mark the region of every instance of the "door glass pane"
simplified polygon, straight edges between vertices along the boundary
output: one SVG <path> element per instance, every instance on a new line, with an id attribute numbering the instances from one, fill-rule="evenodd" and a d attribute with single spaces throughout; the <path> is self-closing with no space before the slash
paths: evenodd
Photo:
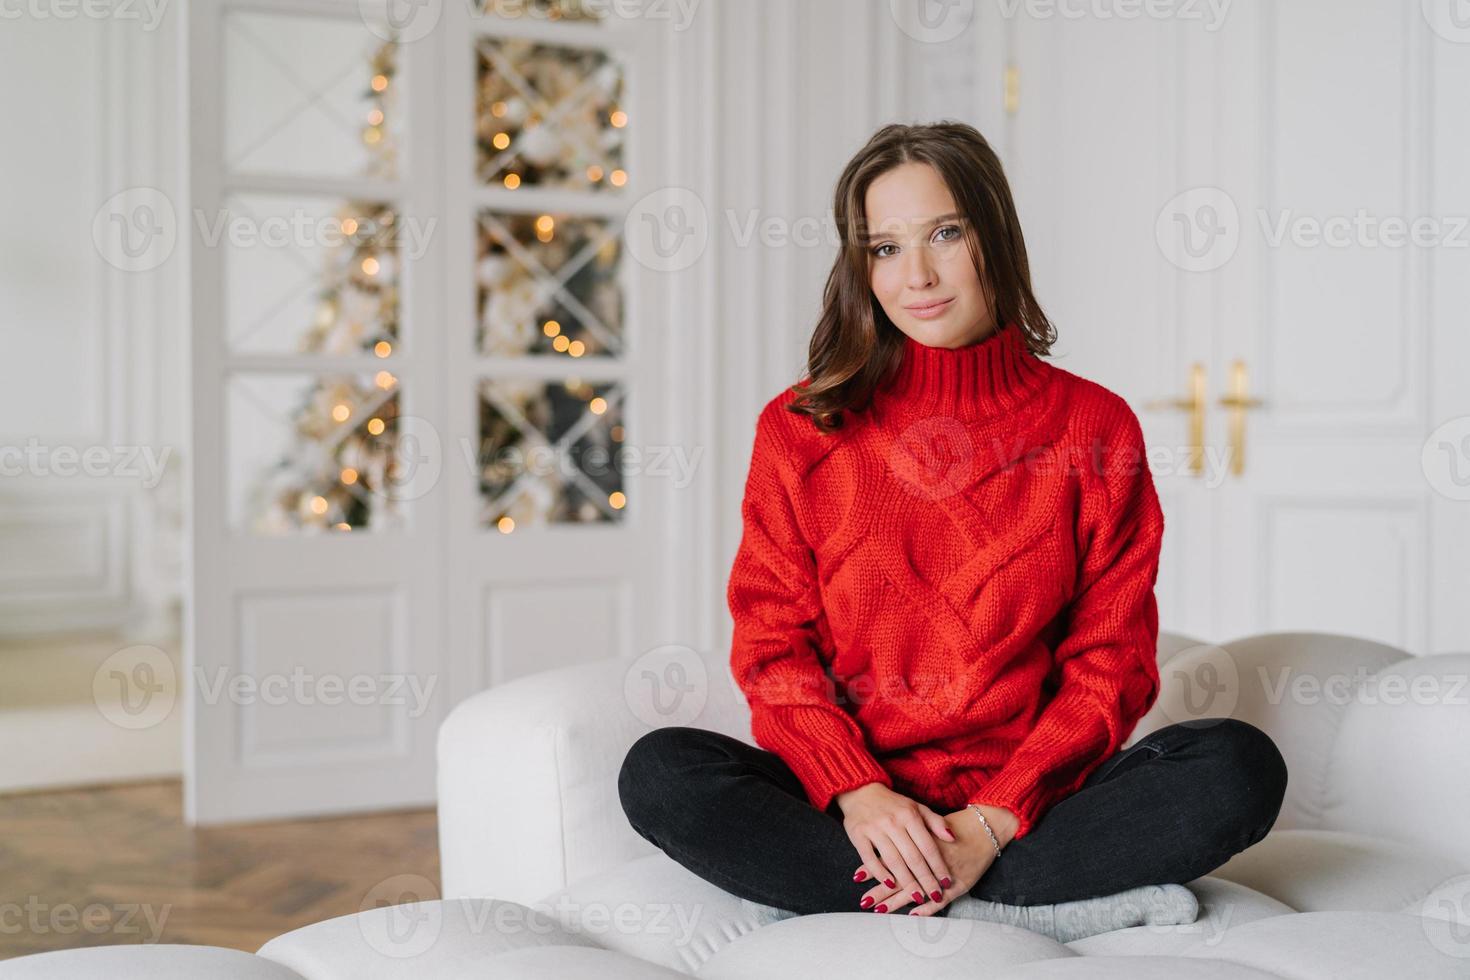
<path id="1" fill-rule="evenodd" d="M 396 46 L 373 33 L 359 16 L 330 19 L 283 14 L 231 11 L 223 20 L 223 162 L 225 171 L 310 176 L 395 178 L 398 174 L 398 152 L 403 125 L 398 109 L 400 84 L 396 76 Z"/>
<path id="2" fill-rule="evenodd" d="M 615 190 L 627 184 L 623 150 L 628 117 L 622 105 L 624 73 L 621 61 L 613 52 L 540 43 L 520 38 L 482 38 L 477 44 L 476 136 L 478 178 L 483 182 L 512 189 L 535 188 L 594 191 Z"/>
<path id="3" fill-rule="evenodd" d="M 476 343 L 485 356 L 554 355 L 571 359 L 592 354 L 615 355 L 622 352 L 623 289 L 619 274 L 623 247 L 610 220 L 554 213 L 512 214 L 485 211 L 480 214 L 476 273 L 479 316 Z"/>
<path id="4" fill-rule="evenodd" d="M 624 388 L 618 381 L 592 384 L 573 379 L 563 381 L 498 379 L 483 379 L 479 386 L 480 450 L 476 460 L 482 504 L 480 525 L 508 533 L 531 526 L 558 523 L 621 522 L 627 502 L 622 480 Z"/>
<path id="5" fill-rule="evenodd" d="M 396 529 L 404 525 L 406 501 L 412 498 L 417 458 L 404 438 L 397 378 L 385 370 L 373 375 L 308 375 L 293 373 L 238 373 L 230 378 L 226 405 L 227 487 L 231 525 L 236 531 L 265 535 Z"/>
<path id="6" fill-rule="evenodd" d="M 238 194 L 226 200 L 222 213 L 203 219 L 206 248 L 214 240 L 224 252 L 225 321 L 230 350 L 242 353 L 282 353 L 373 354 L 388 358 L 399 345 L 402 265 L 405 257 L 412 259 L 426 244 L 423 224 L 403 217 L 386 203 L 354 200 Z"/>

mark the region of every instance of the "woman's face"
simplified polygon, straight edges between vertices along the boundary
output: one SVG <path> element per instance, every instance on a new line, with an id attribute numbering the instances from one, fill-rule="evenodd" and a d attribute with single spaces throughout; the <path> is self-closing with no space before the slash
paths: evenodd
<path id="1" fill-rule="evenodd" d="M 904 334 L 930 347 L 955 348 L 983 339 L 995 329 L 994 317 L 962 230 L 963 215 L 959 215 L 951 194 L 937 171 L 929 163 L 904 163 L 872 181 L 865 196 L 868 231 L 867 247 L 871 289 L 889 318 Z M 926 312 L 921 307 L 942 302 L 942 306 Z"/>

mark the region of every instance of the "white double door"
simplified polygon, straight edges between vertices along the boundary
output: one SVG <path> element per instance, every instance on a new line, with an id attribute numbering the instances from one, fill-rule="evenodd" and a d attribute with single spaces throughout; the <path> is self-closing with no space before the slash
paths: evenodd
<path id="1" fill-rule="evenodd" d="M 1018 17 L 1011 58 L 1020 71 L 1020 103 L 1002 130 L 1041 298 L 1063 329 L 1059 361 L 1125 394 L 1144 423 L 1168 527 L 1158 589 L 1163 627 L 1215 643 L 1262 631 L 1318 630 L 1370 637 L 1421 653 L 1470 648 L 1470 382 L 1470 128 L 1470 20 L 1454 18 L 1455 5 L 1381 0 L 1237 0 L 1217 18 L 1202 4 L 1161 5 L 1163 17 Z"/>
<path id="2" fill-rule="evenodd" d="M 191 472 L 186 657 L 186 811 L 193 822 L 218 822 L 428 804 L 435 799 L 435 731 L 452 705 L 486 686 L 564 665 L 632 654 L 666 639 L 666 551 L 683 475 L 607 449 L 681 446 L 671 405 L 685 393 L 652 380 L 666 315 L 646 281 L 649 270 L 624 253 L 624 217 L 633 201 L 662 183 L 659 58 L 645 48 L 668 42 L 668 26 L 654 21 L 558 23 L 534 16 L 512 23 L 465 3 L 391 4 L 396 24 L 373 23 L 374 4 L 343 0 L 199 0 L 188 8 L 189 201 L 177 210 L 191 265 Z M 547 132 L 585 137 L 568 164 L 547 146 Z"/>

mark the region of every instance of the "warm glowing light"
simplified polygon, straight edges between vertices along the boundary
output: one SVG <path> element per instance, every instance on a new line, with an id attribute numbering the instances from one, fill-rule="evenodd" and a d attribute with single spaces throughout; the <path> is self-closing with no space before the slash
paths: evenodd
<path id="1" fill-rule="evenodd" d="M 586 175 L 589 181 L 595 183 L 599 181 L 603 178 L 603 171 L 601 167 L 596 165 L 592 165 L 587 168 Z"/>
<path id="2" fill-rule="evenodd" d="M 498 118 L 505 116 L 508 110 L 507 104 L 503 101 L 497 101 L 491 105 L 491 111 L 494 116 Z"/>
<path id="3" fill-rule="evenodd" d="M 511 141 L 509 134 L 502 132 L 498 132 L 492 138 L 492 144 L 496 149 L 503 150 L 509 146 Z"/>
<path id="4" fill-rule="evenodd" d="M 374 353 L 380 358 L 385 358 L 391 355 L 392 349 L 392 344 L 385 340 L 376 343 L 374 347 Z"/>
<path id="5" fill-rule="evenodd" d="M 509 189 L 514 189 L 518 188 L 521 182 L 521 178 L 516 173 L 509 173 L 504 179 L 504 186 Z"/>
<path id="6" fill-rule="evenodd" d="M 549 215 L 541 215 L 536 219 L 535 226 L 536 230 L 541 231 L 549 231 L 554 229 L 555 223 L 554 218 Z"/>
<path id="7" fill-rule="evenodd" d="M 606 412 L 608 405 L 605 399 L 599 396 L 592 399 L 589 403 L 589 408 L 595 415 L 600 415 Z"/>
<path id="8" fill-rule="evenodd" d="M 610 182 L 615 186 L 622 187 L 627 181 L 627 173 L 620 169 L 612 171 L 610 178 Z"/>
<path id="9" fill-rule="evenodd" d="M 379 418 L 373 418 L 368 422 L 367 427 L 370 434 L 375 435 L 381 435 L 385 429 L 385 424 L 383 420 Z"/>
<path id="10" fill-rule="evenodd" d="M 325 513 L 328 509 L 328 502 L 323 496 L 314 496 L 310 503 L 310 507 L 313 513 L 320 515 Z"/>
<path id="11" fill-rule="evenodd" d="M 332 410 L 332 417 L 339 422 L 344 422 L 350 418 L 351 412 L 351 407 L 344 403 L 338 403 Z"/>
<path id="12" fill-rule="evenodd" d="M 363 272 L 369 276 L 376 276 L 380 268 L 380 264 L 376 258 L 370 256 L 363 259 L 361 266 Z"/>
<path id="13" fill-rule="evenodd" d="M 381 141 L 382 137 L 382 133 L 380 129 L 376 127 L 369 127 L 363 131 L 363 141 L 371 146 Z"/>
<path id="14" fill-rule="evenodd" d="M 547 337 L 555 337 L 560 333 L 561 327 L 558 321 L 552 320 L 547 320 L 543 326 L 543 331 Z"/>
<path id="15" fill-rule="evenodd" d="M 379 371 L 375 377 L 375 382 L 377 386 L 385 390 L 391 388 L 396 383 L 396 379 L 394 375 L 387 371 Z"/>
<path id="16" fill-rule="evenodd" d="M 346 467 L 341 470 L 340 477 L 340 481 L 346 485 L 351 485 L 356 483 L 358 479 L 358 474 L 357 470 L 351 467 Z"/>
<path id="17" fill-rule="evenodd" d="M 384 113 L 379 109 L 375 108 L 368 114 L 368 121 L 375 126 L 381 125 L 384 120 Z"/>
<path id="18" fill-rule="evenodd" d="M 353 218 L 346 218 L 342 223 L 342 229 L 345 235 L 351 236 L 356 234 L 359 226 L 357 220 Z"/>
<path id="19" fill-rule="evenodd" d="M 382 74 L 377 74 L 372 78 L 371 85 L 374 92 L 383 92 L 388 86 L 388 78 Z"/>
<path id="20" fill-rule="evenodd" d="M 585 351 L 585 345 L 581 340 L 576 340 L 569 343 L 567 352 L 574 357 L 580 357 Z"/>
<path id="21" fill-rule="evenodd" d="M 623 509 L 626 504 L 626 497 L 621 491 L 615 491 L 608 496 L 609 505 L 616 509 Z"/>
<path id="22" fill-rule="evenodd" d="M 513 519 L 508 516 L 502 516 L 497 522 L 497 528 L 501 533 L 508 534 L 514 530 L 515 526 Z"/>
<path id="23" fill-rule="evenodd" d="M 350 531 L 351 527 L 348 523 L 344 522 L 340 522 L 333 526 L 336 530 L 343 531 Z"/>
<path id="24" fill-rule="evenodd" d="M 621 110 L 615 110 L 610 115 L 609 120 L 611 125 L 616 128 L 624 128 L 627 124 L 628 118 L 626 113 Z"/>
<path id="25" fill-rule="evenodd" d="M 559 352 L 566 352 L 570 342 L 565 335 L 559 335 L 554 338 L 552 346 Z"/>
<path id="26" fill-rule="evenodd" d="M 624 434 L 623 428 L 620 424 L 612 427 L 610 431 L 610 436 L 613 441 L 620 442 L 623 440 Z"/>

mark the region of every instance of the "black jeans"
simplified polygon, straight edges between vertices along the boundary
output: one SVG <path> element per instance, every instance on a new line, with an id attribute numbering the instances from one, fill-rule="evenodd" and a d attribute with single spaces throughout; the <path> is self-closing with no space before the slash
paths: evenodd
<path id="1" fill-rule="evenodd" d="M 1111 894 L 1145 884 L 1184 883 L 1207 874 L 1266 835 L 1279 813 L 1287 781 L 1286 765 L 1274 742 L 1261 729 L 1232 718 L 1207 718 L 1166 726 L 1107 759 L 1075 792 L 1052 806 L 1027 835 L 1008 844 L 969 893 L 979 898 L 1017 905 L 1047 904 Z M 621 803 L 632 828 L 694 874 L 741 898 L 804 914 L 860 910 L 859 901 L 876 883 L 851 880 L 861 859 L 846 833 L 835 800 L 825 813 L 812 806 L 796 776 L 778 755 L 717 732 L 674 725 L 645 733 L 629 750 L 617 779 Z M 921 800 L 943 815 L 947 808 Z"/>

